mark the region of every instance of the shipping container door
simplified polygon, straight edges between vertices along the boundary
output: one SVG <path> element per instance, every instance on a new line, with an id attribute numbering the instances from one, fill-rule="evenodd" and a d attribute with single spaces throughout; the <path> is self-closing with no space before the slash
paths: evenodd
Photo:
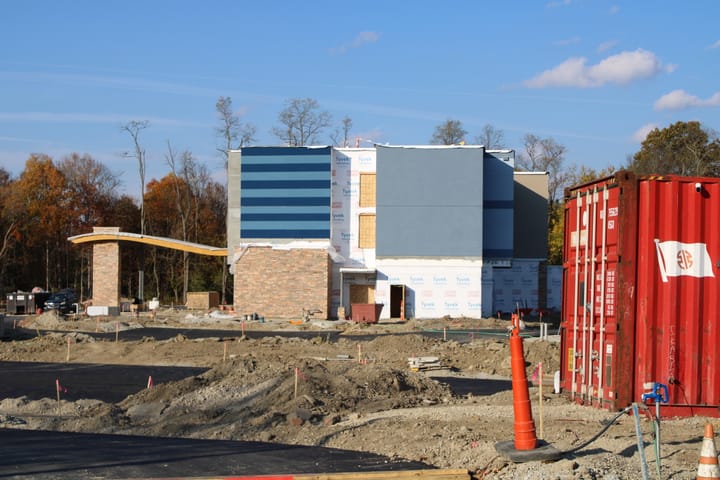
<path id="1" fill-rule="evenodd" d="M 565 204 L 565 236 L 563 266 L 563 294 L 561 354 L 561 380 L 563 390 L 576 402 L 614 409 L 617 396 L 618 370 L 629 366 L 618 365 L 615 347 L 617 332 L 618 269 L 621 245 L 621 199 L 622 189 L 611 179 L 571 190 Z"/>

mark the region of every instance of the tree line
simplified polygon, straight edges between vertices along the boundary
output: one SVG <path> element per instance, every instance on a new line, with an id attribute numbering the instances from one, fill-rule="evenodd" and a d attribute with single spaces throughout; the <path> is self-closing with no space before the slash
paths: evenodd
<path id="1" fill-rule="evenodd" d="M 212 179 L 206 165 L 199 163 L 191 151 L 177 151 L 168 140 L 164 157 L 167 173 L 163 178 L 146 180 L 143 134 L 151 125 L 146 121 L 133 121 L 119 127 L 128 136 L 133 148 L 126 156 L 136 158 L 142 194 L 138 200 L 120 192 L 120 177 L 88 154 L 72 153 L 58 160 L 42 153 L 29 155 L 22 172 L 16 178 L 0 166 L 0 292 L 4 300 L 6 293 L 38 287 L 51 291 L 68 287 L 77 291 L 82 299 L 91 298 L 92 249 L 90 245 L 76 246 L 67 241 L 67 237 L 90 232 L 94 226 L 119 226 L 121 231 L 166 237 L 215 246 L 226 246 L 227 186 Z M 223 303 L 233 297 L 224 258 L 204 257 L 177 251 L 126 243 L 122 246 L 121 294 L 129 299 L 142 293 L 143 300 L 156 297 L 165 303 L 183 304 L 188 291 L 220 290 Z M 623 167 L 642 173 L 720 176 L 720 143 L 716 133 L 695 122 L 678 122 L 665 129 L 651 131 L 637 153 L 627 159 Z M 548 259 L 550 263 L 560 263 L 562 250 L 562 216 L 563 188 L 612 173 L 616 168 L 610 165 L 600 171 L 565 163 L 566 148 L 553 139 L 526 134 L 516 160 L 517 170 L 548 171 L 550 187 Z M 313 98 L 288 99 L 272 132 L 285 145 L 297 146 L 317 144 L 326 130 L 332 127 L 332 118 Z M 256 126 L 240 120 L 229 97 L 219 97 L 216 103 L 218 150 L 222 155 L 227 169 L 227 151 L 255 143 Z M 432 144 L 463 144 L 468 133 L 459 120 L 448 120 L 435 128 L 430 140 Z M 504 133 L 491 125 L 485 125 L 473 141 L 489 148 L 507 148 Z M 328 135 L 334 146 L 350 146 L 351 119 L 347 115 Z"/>
<path id="2" fill-rule="evenodd" d="M 90 232 L 94 226 L 117 226 L 124 232 L 141 233 L 141 209 L 137 200 L 118 191 L 121 179 L 106 166 L 86 154 L 74 153 L 57 161 L 44 154 L 34 154 L 26 161 L 24 169 L 17 178 L 12 178 L 6 170 L 0 168 L 0 226 L 3 235 L 0 246 L 0 290 L 5 294 L 16 290 L 27 291 L 37 286 L 49 291 L 72 287 L 84 300 L 90 296 L 92 248 L 89 244 L 73 245 L 66 238 Z M 224 245 L 226 200 L 225 187 L 211 179 L 205 167 L 197 163 L 189 152 L 177 153 L 169 149 L 167 156 L 175 162 L 175 169 L 160 179 L 153 179 L 148 182 L 143 195 L 146 220 L 144 227 L 146 234 L 212 245 Z M 157 297 L 169 303 L 183 303 L 187 290 L 217 290 L 225 259 L 190 257 L 183 252 L 147 247 L 148 256 L 140 245 L 126 243 L 121 246 L 121 290 L 123 296 L 132 298 L 136 295 L 139 279 L 135 272 L 143 271 L 146 297 Z"/>

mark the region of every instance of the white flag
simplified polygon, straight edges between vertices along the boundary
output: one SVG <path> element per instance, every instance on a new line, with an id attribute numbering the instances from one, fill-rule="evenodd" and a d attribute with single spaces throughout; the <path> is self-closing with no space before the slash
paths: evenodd
<path id="1" fill-rule="evenodd" d="M 675 277 L 684 275 L 696 277 L 714 277 L 712 261 L 705 243 L 685 243 L 674 241 L 670 241 L 660 242 L 657 238 L 655 240 L 658 262 L 663 282 L 667 282 L 669 277 Z"/>

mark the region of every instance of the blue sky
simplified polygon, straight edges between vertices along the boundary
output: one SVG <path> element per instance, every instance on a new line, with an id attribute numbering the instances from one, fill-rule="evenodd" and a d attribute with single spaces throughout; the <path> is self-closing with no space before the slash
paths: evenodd
<path id="1" fill-rule="evenodd" d="M 353 119 L 352 138 L 361 137 L 363 146 L 375 142 L 395 144 L 427 144 L 435 127 L 448 119 L 461 120 L 471 142 L 486 123 L 505 132 L 506 146 L 522 152 L 522 136 L 528 133 L 553 138 L 567 148 L 566 165 L 585 165 L 597 169 L 620 164 L 638 150 L 647 130 L 680 121 L 699 120 L 704 126 L 720 131 L 720 2 L 613 1 L 563 0 L 514 2 L 464 1 L 366 1 L 360 2 L 95 0 L 36 1 L 4 1 L 0 21 L 0 165 L 17 176 L 31 153 L 45 153 L 57 160 L 73 152 L 87 153 L 122 175 L 125 192 L 138 195 L 137 160 L 122 155 L 132 149 L 132 140 L 119 127 L 132 119 L 151 122 L 139 139 L 147 151 L 148 178 L 160 178 L 169 171 L 164 157 L 169 141 L 176 151 L 189 150 L 222 180 L 222 160 L 217 150 L 215 102 L 219 96 L 230 96 L 241 120 L 257 126 L 256 145 L 276 145 L 281 143 L 271 132 L 287 99 L 311 97 L 332 114 L 336 127 L 345 115 Z M 329 129 L 322 139 L 330 144 Z"/>

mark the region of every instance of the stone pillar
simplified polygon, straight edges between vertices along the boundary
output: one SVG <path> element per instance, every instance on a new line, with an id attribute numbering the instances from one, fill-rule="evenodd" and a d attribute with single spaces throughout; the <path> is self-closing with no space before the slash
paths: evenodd
<path id="1" fill-rule="evenodd" d="M 100 306 L 119 307 L 120 303 L 120 254 L 118 241 L 104 241 L 93 243 L 93 305 Z M 93 227 L 93 233 L 119 233 L 119 227 Z"/>

